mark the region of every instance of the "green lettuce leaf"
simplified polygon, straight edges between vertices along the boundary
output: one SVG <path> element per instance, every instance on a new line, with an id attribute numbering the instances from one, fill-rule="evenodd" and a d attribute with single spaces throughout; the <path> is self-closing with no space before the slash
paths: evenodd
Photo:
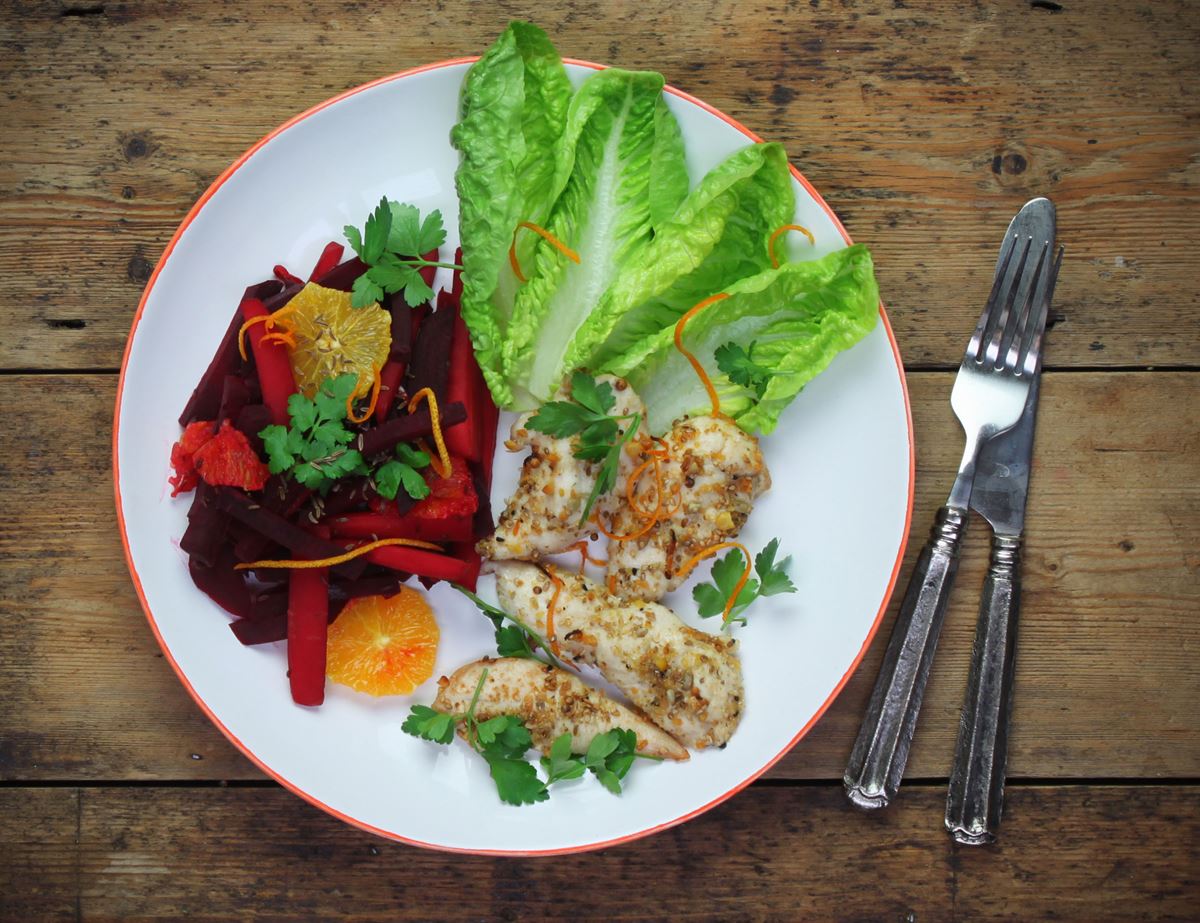
<path id="1" fill-rule="evenodd" d="M 658 230 L 653 242 L 631 262 L 577 335 L 566 358 L 565 366 L 595 368 L 606 364 L 638 342 L 671 325 L 694 304 L 738 280 L 771 268 L 766 244 L 773 230 L 790 221 L 796 207 L 785 150 L 778 144 L 754 144 L 736 152 L 710 171 L 667 223 Z"/>
<path id="2" fill-rule="evenodd" d="M 557 389 L 564 374 L 562 359 L 572 338 L 627 263 L 653 239 L 656 217 L 673 214 L 686 191 L 687 177 L 680 130 L 662 99 L 663 79 L 660 74 L 609 69 L 595 73 L 584 82 L 571 102 L 566 129 L 558 150 L 555 186 L 563 188 L 545 227 L 553 236 L 578 253 L 579 263 L 572 262 L 558 249 L 533 233 L 522 233 L 523 239 L 535 241 L 532 263 L 521 263 L 529 281 L 518 292 L 504 347 L 504 372 L 519 408 L 528 410 Z"/>
<path id="3" fill-rule="evenodd" d="M 501 348 L 519 284 L 509 265 L 508 252 L 517 223 L 525 219 L 543 225 L 561 188 L 556 186 L 556 163 L 553 155 L 564 131 L 572 90 L 560 57 L 543 31 L 528 23 L 514 22 L 467 72 L 460 102 L 460 120 L 451 131 L 451 142 L 461 155 L 456 180 L 460 209 L 460 239 L 464 253 L 462 312 L 471 334 L 478 361 L 498 403 L 506 406 L 512 400 L 501 372 Z M 531 257 L 534 243 L 518 238 L 518 257 L 525 261 Z"/>
<path id="4" fill-rule="evenodd" d="M 749 432 L 771 433 L 781 413 L 808 381 L 825 369 L 836 354 L 862 339 L 877 323 L 879 296 L 869 252 L 864 245 L 855 245 L 810 262 L 790 263 L 743 279 L 723 289 L 730 296 L 697 313 L 685 327 L 684 342 L 708 372 L 720 396 L 722 409 Z M 651 432 L 664 433 L 679 416 L 709 412 L 710 404 L 706 392 L 689 363 L 674 346 L 674 327 L 663 328 L 605 364 L 599 371 L 625 376 L 646 404 Z M 715 352 L 729 342 L 753 352 L 754 362 L 772 371 L 761 399 L 753 389 L 735 384 L 718 369 Z"/>

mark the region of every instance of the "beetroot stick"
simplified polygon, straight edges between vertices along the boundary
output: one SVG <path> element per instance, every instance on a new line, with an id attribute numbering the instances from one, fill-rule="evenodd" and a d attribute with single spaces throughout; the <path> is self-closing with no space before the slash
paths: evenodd
<path id="1" fill-rule="evenodd" d="M 325 247 L 319 257 L 309 277 L 309 281 L 316 281 L 327 274 L 338 265 L 344 252 L 344 246 L 336 242 L 330 242 Z"/>
<path id="2" fill-rule="evenodd" d="M 299 705 L 314 706 L 322 704 L 324 697 L 329 601 L 327 568 L 295 569 L 290 573 L 287 618 L 287 627 L 289 679 L 293 701 Z"/>

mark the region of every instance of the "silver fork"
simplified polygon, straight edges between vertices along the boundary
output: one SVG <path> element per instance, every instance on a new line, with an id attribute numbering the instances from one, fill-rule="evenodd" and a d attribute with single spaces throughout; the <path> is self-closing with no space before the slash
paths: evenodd
<path id="1" fill-rule="evenodd" d="M 1055 267 L 1051 262 L 1054 236 L 1054 208 L 1045 198 L 1029 201 L 1011 222 L 1000 252 L 991 293 L 967 348 L 952 390 L 951 405 L 965 432 L 966 442 L 958 473 L 946 504 L 939 509 L 934 527 L 912 575 L 844 777 L 847 795 L 854 804 L 865 809 L 885 807 L 896 794 L 902 777 L 959 557 L 979 447 L 984 441 L 1013 427 L 1020 419 L 1038 364 Z"/>

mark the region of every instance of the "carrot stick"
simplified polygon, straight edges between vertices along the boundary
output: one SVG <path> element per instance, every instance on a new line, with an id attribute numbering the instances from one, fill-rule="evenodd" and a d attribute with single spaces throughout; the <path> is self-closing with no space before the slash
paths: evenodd
<path id="1" fill-rule="evenodd" d="M 289 577 L 288 616 L 288 673 L 293 701 L 299 705 L 314 706 L 322 704 L 324 696 L 329 599 L 327 569 L 292 570 Z"/>
<path id="2" fill-rule="evenodd" d="M 274 424 L 289 425 L 288 398 L 297 391 L 287 349 L 283 345 L 262 342 L 267 332 L 261 322 L 249 328 L 246 334 L 252 349 L 264 404 L 270 409 Z M 269 314 L 261 300 L 253 297 L 247 297 L 241 302 L 240 313 L 245 321 Z"/>
<path id="3" fill-rule="evenodd" d="M 336 242 L 331 242 L 324 247 L 309 277 L 309 281 L 315 281 L 324 276 L 337 266 L 344 252 L 344 246 Z"/>

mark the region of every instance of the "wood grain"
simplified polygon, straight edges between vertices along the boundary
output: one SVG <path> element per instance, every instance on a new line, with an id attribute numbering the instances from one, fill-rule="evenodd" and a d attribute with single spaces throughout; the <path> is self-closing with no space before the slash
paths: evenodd
<path id="1" fill-rule="evenodd" d="M 118 365 L 136 302 L 164 246 L 189 207 L 231 161 L 279 122 L 345 89 L 410 66 L 482 51 L 511 17 L 534 16 L 567 55 L 663 71 L 669 80 L 786 146 L 794 163 L 821 189 L 855 238 L 871 245 L 903 355 L 911 368 L 954 366 L 988 284 L 999 232 L 1019 204 L 1037 193 L 1054 197 L 1068 254 L 1059 286 L 1048 363 L 1052 368 L 1196 366 L 1200 355 L 1194 332 L 1198 320 L 1200 135 L 1197 126 L 1200 20 L 1189 0 L 1100 4 L 885 3 L 880 0 L 705 0 L 701 3 L 585 4 L 568 0 L 541 6 L 277 1 L 235 6 L 198 2 L 105 2 L 36 4 L 7 0 L 0 8 L 0 281 L 0 368 L 106 369 Z"/>
<path id="2" fill-rule="evenodd" d="M 1195 617 L 1200 608 L 1200 375 L 1193 373 L 1057 373 L 1045 377 L 1031 495 L 1011 774 L 1020 777 L 1194 777 L 1200 774 L 1200 624 Z M 0 780 L 259 779 L 259 773 L 208 723 L 166 665 L 139 610 L 122 558 L 112 505 L 107 424 L 116 386 L 112 376 L 0 376 L 0 407 L 52 407 L 52 426 L 40 415 L 10 415 L 0 449 L 0 488 L 6 513 L 0 522 L 0 703 Z M 987 549 L 982 524 L 972 530 L 909 767 L 910 777 L 943 777 L 949 768 Z M 961 440 L 947 404 L 951 375 L 920 372 L 909 377 L 918 450 L 918 486 L 906 575 L 952 478 Z M 771 772 L 774 778 L 839 778 L 884 646 L 890 618 L 859 671 L 815 730 Z"/>
<path id="3" fill-rule="evenodd" d="M 1024 787 L 1012 789 L 1001 844 L 987 849 L 954 847 L 942 828 L 943 789 L 931 786 L 914 789 L 882 816 L 855 813 L 836 787 L 754 787 L 704 816 L 656 836 L 591 855 L 538 859 L 452 857 L 389 842 L 345 825 L 278 788 L 195 789 L 107 788 L 0 791 L 0 819 L 12 835 L 0 841 L 0 858 L 27 856 L 25 862 L 0 861 L 0 899 L 5 919 L 151 920 L 508 920 L 581 919 L 612 920 L 718 919 L 943 920 L 1039 919 L 1104 920 L 1195 919 L 1200 861 L 1200 792 L 1194 787 Z"/>

